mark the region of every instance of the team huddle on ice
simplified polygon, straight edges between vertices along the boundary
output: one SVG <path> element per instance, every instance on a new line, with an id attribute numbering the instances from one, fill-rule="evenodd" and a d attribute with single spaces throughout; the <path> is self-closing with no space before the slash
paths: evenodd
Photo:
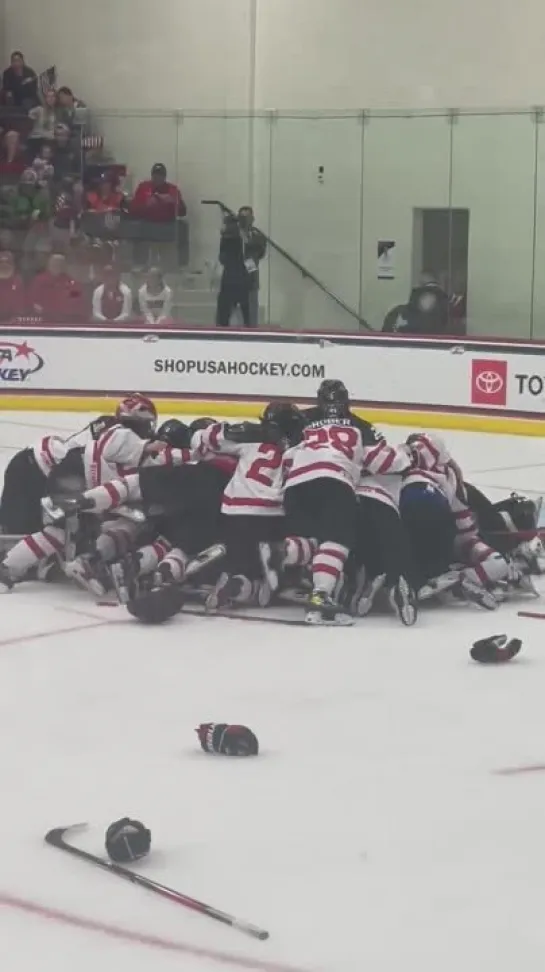
<path id="1" fill-rule="evenodd" d="M 339 380 L 325 380 L 318 390 L 315 406 L 305 410 L 285 402 L 269 404 L 259 421 L 231 424 L 204 417 L 188 426 L 173 418 L 157 429 L 157 412 L 152 400 L 135 393 L 119 403 L 114 415 L 100 417 L 82 432 L 65 440 L 53 435 L 15 455 L 6 469 L 0 509 L 0 524 L 12 543 L 0 565 L 0 582 L 6 590 L 26 579 L 50 579 L 53 573 L 65 575 L 100 599 L 112 595 L 142 621 L 161 622 L 178 611 L 189 592 L 204 602 L 206 611 L 226 610 L 241 604 L 265 607 L 279 599 L 304 599 L 306 623 L 347 625 L 370 612 L 376 599 L 386 601 L 405 626 L 416 623 L 419 604 L 431 598 L 466 600 L 492 610 L 513 591 L 535 594 L 531 575 L 541 571 L 531 540 L 536 536 L 538 510 L 531 500 L 514 495 L 495 505 L 468 482 L 438 436 L 415 432 L 401 446 L 390 445 L 374 427 L 351 412 L 348 391 Z"/>

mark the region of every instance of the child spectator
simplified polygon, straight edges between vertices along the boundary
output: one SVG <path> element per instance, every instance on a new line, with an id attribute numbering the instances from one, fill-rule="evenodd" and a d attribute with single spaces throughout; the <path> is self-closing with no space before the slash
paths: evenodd
<path id="1" fill-rule="evenodd" d="M 0 251 L 0 321 L 4 322 L 23 315 L 25 311 L 25 299 L 24 286 L 21 277 L 17 274 L 13 254 L 9 251 Z"/>
<path id="2" fill-rule="evenodd" d="M 30 67 L 25 64 L 24 57 L 20 51 L 14 51 L 11 56 L 10 67 L 3 72 L 2 87 L 6 103 L 14 106 L 23 108 L 27 110 L 38 104 L 37 75 Z"/>
<path id="3" fill-rule="evenodd" d="M 8 130 L 3 137 L 0 152 L 0 170 L 3 175 L 13 174 L 14 175 L 21 174 L 25 167 L 24 156 L 19 132 L 15 130 Z"/>
<path id="4" fill-rule="evenodd" d="M 150 268 L 146 276 L 146 281 L 140 288 L 138 292 L 138 299 L 140 311 L 146 323 L 152 326 L 171 324 L 172 302 L 173 294 L 171 289 L 165 282 L 161 271 L 157 268 Z"/>
<path id="5" fill-rule="evenodd" d="M 131 206 L 133 215 L 138 218 L 155 222 L 171 222 L 178 216 L 183 217 L 186 213 L 186 207 L 178 187 L 174 184 L 167 181 L 167 169 L 163 163 L 155 163 L 151 171 L 151 179 L 141 182 L 137 187 Z"/>
<path id="6" fill-rule="evenodd" d="M 55 253 L 50 256 L 46 271 L 36 276 L 29 287 L 29 303 L 33 313 L 38 315 L 46 321 L 53 323 L 79 322 L 85 319 L 85 305 L 82 291 L 78 283 L 72 279 L 66 271 L 66 260 L 63 254 Z"/>
<path id="7" fill-rule="evenodd" d="M 120 211 L 125 202 L 125 197 L 123 192 L 119 190 L 117 178 L 110 173 L 104 173 L 95 189 L 88 192 L 86 197 L 87 207 L 91 212 L 103 213 L 113 211 Z"/>
<path id="8" fill-rule="evenodd" d="M 108 322 L 123 322 L 130 318 L 132 311 L 132 296 L 130 288 L 120 280 L 120 274 L 114 266 L 110 265 L 104 268 L 103 276 L 104 282 L 94 290 L 92 301 L 93 317 L 95 321 Z"/>
<path id="9" fill-rule="evenodd" d="M 55 90 L 51 88 L 45 92 L 43 104 L 33 108 L 28 112 L 29 116 L 33 122 L 33 127 L 28 137 L 29 143 L 29 147 L 34 146 L 35 151 L 45 141 L 53 142 L 55 138 L 55 129 L 57 122 L 57 107 L 56 94 Z"/>
<path id="10" fill-rule="evenodd" d="M 46 141 L 41 147 L 37 156 L 35 157 L 31 167 L 36 175 L 38 183 L 43 188 L 49 189 L 54 178 L 53 153 L 53 149 L 51 144 Z"/>

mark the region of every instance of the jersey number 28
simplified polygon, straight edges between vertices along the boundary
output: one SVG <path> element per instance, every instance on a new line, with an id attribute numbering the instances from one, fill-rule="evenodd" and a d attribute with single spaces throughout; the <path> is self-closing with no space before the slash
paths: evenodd
<path id="1" fill-rule="evenodd" d="M 326 426 L 314 429 L 307 429 L 305 432 L 305 444 L 309 447 L 317 450 L 327 448 L 331 448 L 344 454 L 348 459 L 353 460 L 355 450 L 358 444 L 359 438 L 359 431 L 353 427 Z"/>

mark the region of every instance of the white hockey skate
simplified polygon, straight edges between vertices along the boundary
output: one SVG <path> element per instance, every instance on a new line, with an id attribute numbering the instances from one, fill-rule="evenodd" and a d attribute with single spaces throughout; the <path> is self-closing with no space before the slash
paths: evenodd
<path id="1" fill-rule="evenodd" d="M 311 625 L 334 626 L 350 626 L 354 624 L 354 618 L 347 614 L 326 592 L 318 590 L 314 590 L 309 599 L 305 616 L 305 622 Z"/>

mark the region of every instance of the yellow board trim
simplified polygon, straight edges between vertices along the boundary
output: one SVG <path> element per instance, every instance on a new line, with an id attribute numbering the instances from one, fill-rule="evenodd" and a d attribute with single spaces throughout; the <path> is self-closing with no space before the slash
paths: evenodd
<path id="1" fill-rule="evenodd" d="M 377 424 L 407 426 L 413 428 L 431 428 L 530 436 L 545 436 L 545 419 L 531 419 L 457 412 L 419 411 L 376 407 L 362 408 L 355 407 L 354 413 Z M 0 410 L 20 410 L 40 412 L 108 412 L 118 401 L 120 396 L 69 396 L 29 395 L 19 396 L 15 394 L 0 398 Z M 162 414 L 183 414 L 246 418 L 256 417 L 260 415 L 266 402 L 227 401 L 200 399 L 161 398 L 158 402 Z"/>

